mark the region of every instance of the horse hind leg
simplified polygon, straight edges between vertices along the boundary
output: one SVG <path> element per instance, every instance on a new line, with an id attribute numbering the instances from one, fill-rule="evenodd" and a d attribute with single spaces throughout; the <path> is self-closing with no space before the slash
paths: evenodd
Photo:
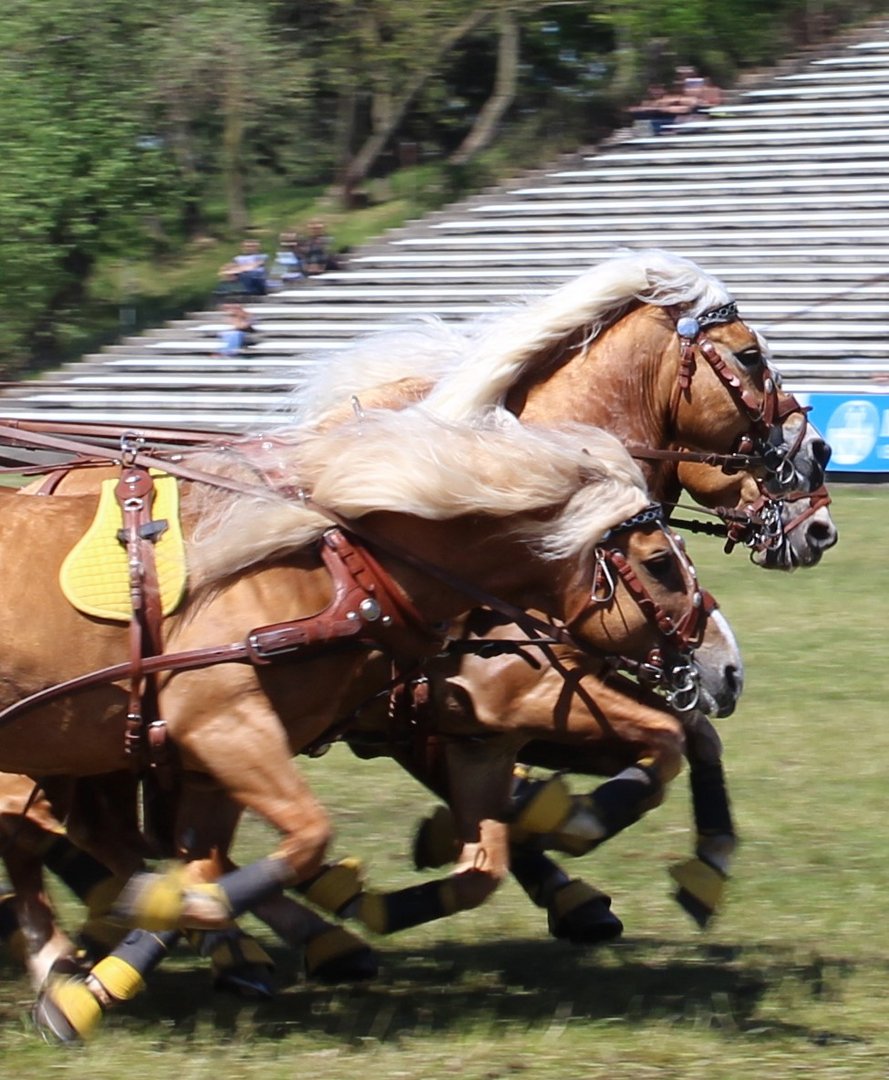
<path id="1" fill-rule="evenodd" d="M 445 784 L 449 787 L 454 818 L 456 864 L 453 873 L 444 878 L 393 891 L 366 888 L 358 864 L 341 863 L 327 869 L 304 890 L 308 899 L 343 918 L 355 918 L 375 933 L 387 935 L 479 906 L 494 892 L 508 871 L 508 829 L 502 819 L 506 807 L 516 748 L 510 740 L 492 740 L 485 745 L 451 742 L 444 749 Z"/>

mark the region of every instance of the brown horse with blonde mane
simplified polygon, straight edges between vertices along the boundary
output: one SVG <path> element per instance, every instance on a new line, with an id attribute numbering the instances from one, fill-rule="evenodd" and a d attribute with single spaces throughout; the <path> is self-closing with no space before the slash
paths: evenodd
<path id="1" fill-rule="evenodd" d="M 741 438 L 760 445 L 740 474 L 727 475 L 717 466 L 667 457 L 642 459 L 651 486 L 663 496 L 674 492 L 677 469 L 693 494 L 707 505 L 735 506 L 761 497 L 757 475 L 765 475 L 769 492 L 819 491 L 828 450 L 790 397 L 779 392 L 763 340 L 739 320 L 723 285 L 693 264 L 661 251 L 612 258 L 544 299 L 456 329 L 432 322 L 412 334 L 384 335 L 361 342 L 311 380 L 301 395 L 300 412 L 315 419 L 355 395 L 364 408 L 379 402 L 394 406 L 423 397 L 439 382 L 430 404 L 447 415 L 470 413 L 501 399 L 523 416 L 557 422 L 569 417 L 607 426 L 637 452 L 685 449 L 685 456 L 730 454 Z M 628 748 L 644 744 L 658 728 L 671 733 L 660 741 L 664 763 L 656 780 L 668 779 L 685 744 L 681 723 L 649 698 L 637 705 L 638 691 L 595 689 L 596 713 L 621 717 L 611 729 Z M 800 523 L 793 531 L 773 530 L 759 557 L 765 565 L 813 565 L 837 537 L 823 503 L 803 501 L 768 503 L 779 508 L 779 520 Z M 692 762 L 713 791 L 713 741 L 704 739 L 706 763 Z M 94 486 L 95 478 L 87 473 L 84 481 L 75 475 L 65 484 Z M 678 333 L 682 319 L 699 319 L 697 328 L 684 324 L 685 338 Z M 745 461 L 734 456 L 725 461 L 734 470 Z"/>
<path id="2" fill-rule="evenodd" d="M 403 668 L 440 649 L 441 625 L 482 598 L 554 616 L 584 648 L 646 661 L 655 647 L 667 658 L 691 648 L 709 624 L 693 572 L 674 539 L 643 510 L 649 500 L 641 474 L 616 440 L 588 427 L 570 426 L 558 433 L 524 425 L 502 410 L 471 424 L 436 421 L 420 409 L 375 412 L 327 430 L 296 428 L 272 438 L 205 454 L 189 463 L 218 483 L 182 483 L 184 529 L 190 578 L 183 604 L 164 619 L 165 649 L 153 666 L 148 657 L 137 671 L 158 674 L 158 706 L 187 773 L 207 773 L 238 804 L 255 810 L 279 830 L 283 839 L 277 853 L 204 889 L 173 889 L 148 877 L 131 887 L 127 901 L 137 920 L 156 928 L 221 925 L 288 883 L 304 882 L 320 871 L 329 835 L 328 818 L 289 758 L 322 737 L 352 701 L 380 688 L 375 673 L 369 686 L 363 658 L 368 649 L 390 653 Z M 56 582 L 64 557 L 89 526 L 96 504 L 92 497 L 22 498 L 9 494 L 0 521 L 0 565 L 10 585 L 2 618 L 0 767 L 33 776 L 96 776 L 126 771 L 128 636 L 126 626 L 80 614 L 62 595 Z M 456 910 L 479 903 L 508 866 L 506 827 L 499 821 L 513 762 L 505 755 L 459 786 L 465 848 L 447 895 Z M 57 1030 L 82 1034 L 97 1021 L 102 1002 L 132 988 L 134 968 L 118 950 L 94 969 L 89 987 L 79 981 L 51 987 L 42 1013 Z M 735 661 L 734 643 L 722 638 L 723 663 L 713 669 L 722 680 Z M 631 573 L 611 571 L 605 596 L 599 574 L 614 555 Z M 255 485 L 256 474 L 287 479 L 286 489 Z M 372 585 L 363 602 L 356 599 L 349 577 Z M 601 537 L 629 519 L 601 548 Z M 354 534 L 330 531 L 333 520 Z M 298 663 L 275 663 L 282 652 Z"/>

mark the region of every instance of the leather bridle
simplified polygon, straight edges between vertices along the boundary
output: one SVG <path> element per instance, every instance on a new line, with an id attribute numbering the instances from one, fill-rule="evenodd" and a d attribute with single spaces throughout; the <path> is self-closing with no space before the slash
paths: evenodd
<path id="1" fill-rule="evenodd" d="M 810 492 L 794 490 L 797 474 L 794 462 L 807 433 L 809 408 L 802 405 L 793 394 L 780 390 L 780 377 L 763 361 L 766 370 L 761 393 L 746 386 L 703 331 L 712 326 L 727 324 L 739 320 L 737 303 L 729 302 L 695 317 L 681 316 L 674 322 L 680 341 L 680 364 L 669 407 L 669 424 L 674 431 L 682 398 L 689 393 L 699 356 L 707 363 L 751 422 L 750 430 L 740 436 L 733 451 L 726 453 L 687 450 L 663 450 L 634 445 L 627 447 L 633 456 L 643 460 L 699 463 L 721 468 L 727 474 L 743 471 L 762 474 L 755 479 L 761 496 L 743 508 L 717 508 L 715 513 L 722 519 L 727 551 L 740 542 L 751 550 L 751 555 L 775 549 L 784 544 L 787 533 L 797 528 L 831 501 L 824 484 Z M 795 501 L 804 498 L 810 499 L 810 506 L 785 526 L 781 512 L 782 500 Z M 797 412 L 803 419 L 790 445 L 783 442 L 781 429 L 786 419 Z"/>
<path id="2" fill-rule="evenodd" d="M 675 324 L 680 344 L 680 362 L 669 405 L 668 422 L 670 429 L 675 430 L 681 401 L 689 393 L 699 356 L 706 362 L 750 421 L 750 429 L 739 438 L 736 448 L 730 452 L 679 450 L 663 450 L 633 444 L 628 448 L 633 457 L 647 460 L 700 463 L 722 467 L 727 472 L 760 471 L 786 489 L 796 476 L 792 461 L 805 438 L 807 410 L 792 394 L 780 390 L 780 379 L 767 365 L 761 393 L 744 386 L 740 377 L 723 358 L 712 341 L 703 331 L 711 326 L 728 324 L 739 320 L 737 305 L 731 302 L 695 317 L 683 316 L 677 318 Z M 804 420 L 791 446 L 776 445 L 775 430 L 793 413 L 799 413 Z"/>
<path id="3" fill-rule="evenodd" d="M 592 587 L 588 596 L 566 621 L 569 631 L 594 610 L 608 605 L 614 600 L 619 580 L 647 619 L 671 643 L 674 656 L 669 665 L 662 648 L 654 647 L 642 662 L 621 656 L 612 665 L 613 669 L 628 671 L 644 679 L 647 685 L 663 691 L 671 706 L 678 711 L 688 711 L 696 707 L 699 696 L 699 675 L 692 658 L 693 651 L 701 644 L 708 616 L 718 606 L 711 594 L 699 587 L 696 571 L 680 539 L 666 527 L 662 506 L 652 503 L 640 512 L 611 528 L 596 548 Z M 661 529 L 671 548 L 681 570 L 689 600 L 688 609 L 677 619 L 672 617 L 647 589 L 622 551 L 609 542 L 617 535 L 647 524 L 655 524 Z"/>

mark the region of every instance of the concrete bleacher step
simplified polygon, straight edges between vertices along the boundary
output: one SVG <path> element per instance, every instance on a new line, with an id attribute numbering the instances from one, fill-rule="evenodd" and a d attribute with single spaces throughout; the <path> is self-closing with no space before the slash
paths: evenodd
<path id="1" fill-rule="evenodd" d="M 410 326 L 430 314 L 455 324 L 541 294 L 619 251 L 661 247 L 690 258 L 727 283 L 748 322 L 765 332 L 786 383 L 799 392 L 880 386 L 889 375 L 889 127 L 889 23 L 876 23 L 869 38 L 795 64 L 795 69 L 733 94 L 717 115 L 680 124 L 660 136 L 628 129 L 614 139 L 406 224 L 351 254 L 347 268 L 247 305 L 258 327 L 258 342 L 238 358 L 217 357 L 222 318 L 210 309 L 117 344 L 35 381 L 5 389 L 1 411 L 10 418 L 34 416 L 230 429 L 284 422 L 290 390 L 311 370 L 356 337 Z"/>

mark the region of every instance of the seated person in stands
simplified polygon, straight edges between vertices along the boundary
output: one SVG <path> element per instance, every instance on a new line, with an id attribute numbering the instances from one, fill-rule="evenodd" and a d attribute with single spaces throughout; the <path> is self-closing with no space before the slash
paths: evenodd
<path id="1" fill-rule="evenodd" d="M 646 120 L 650 122 L 653 135 L 658 135 L 667 127 L 674 125 L 681 117 L 692 114 L 697 100 L 683 93 L 667 92 L 661 84 L 652 84 L 647 90 L 645 99 L 637 106 L 631 107 L 628 111 L 635 119 Z"/>
<path id="2" fill-rule="evenodd" d="M 219 277 L 230 286 L 229 291 L 238 291 L 250 295 L 265 295 L 267 290 L 266 281 L 266 264 L 269 256 L 262 253 L 259 241 L 248 239 L 241 244 L 241 252 L 219 270 Z"/>
<path id="3" fill-rule="evenodd" d="M 319 275 L 326 271 L 338 269 L 338 261 L 331 249 L 331 241 L 325 234 L 323 222 L 315 220 L 308 225 L 308 239 L 305 246 L 304 255 L 304 264 L 306 273 L 311 276 Z"/>
<path id="4" fill-rule="evenodd" d="M 303 280 L 306 275 L 303 263 L 303 258 L 297 235 L 293 232 L 282 232 L 279 238 L 279 248 L 274 257 L 271 270 L 271 275 L 267 283 L 271 287 L 285 287 L 294 282 Z"/>
<path id="5" fill-rule="evenodd" d="M 698 112 L 707 113 L 714 109 L 718 109 L 723 103 L 724 99 L 724 94 L 721 88 L 714 84 L 709 77 L 703 77 L 702 84 L 697 94 L 699 105 Z"/>
<path id="6" fill-rule="evenodd" d="M 715 85 L 709 77 L 701 76 L 697 69 L 692 66 L 676 68 L 676 79 L 674 85 L 674 91 L 694 101 L 691 111 L 695 113 L 706 114 L 709 110 L 722 104 L 723 94 L 720 88 Z"/>
<path id="7" fill-rule="evenodd" d="M 233 357 L 239 355 L 255 341 L 255 329 L 250 315 L 242 305 L 232 303 L 224 305 L 222 309 L 225 313 L 229 327 L 220 333 L 221 350 L 214 355 L 221 357 Z"/>

